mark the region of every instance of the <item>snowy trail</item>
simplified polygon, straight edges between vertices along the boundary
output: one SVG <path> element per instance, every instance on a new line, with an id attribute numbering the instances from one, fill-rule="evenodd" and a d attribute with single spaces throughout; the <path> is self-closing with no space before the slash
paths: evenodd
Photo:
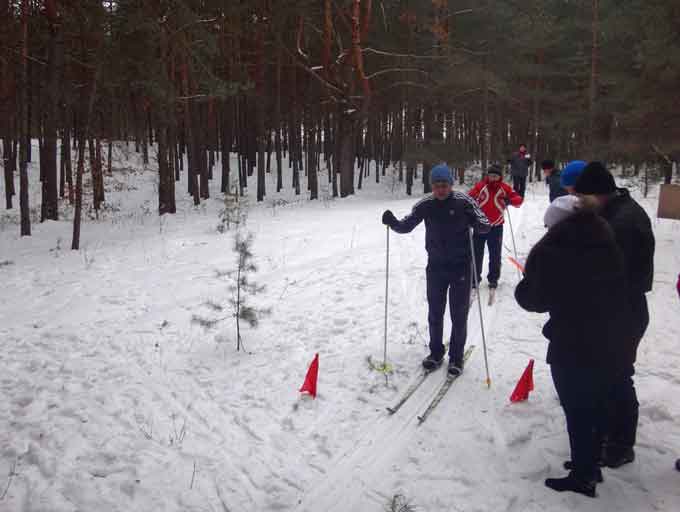
<path id="1" fill-rule="evenodd" d="M 467 346 L 474 345 L 476 348 L 463 376 L 453 386 L 425 424 L 419 425 L 417 417 L 423 411 L 444 380 L 444 372 L 440 371 L 428 378 L 419 389 L 394 416 L 383 415 L 350 450 L 332 462 L 333 470 L 312 487 L 312 491 L 305 496 L 296 510 L 304 511 L 323 510 L 360 510 L 379 509 L 395 494 L 378 491 L 391 471 L 391 466 L 404 452 L 407 446 L 415 441 L 420 445 L 421 432 L 430 430 L 437 417 L 453 417 L 456 424 L 462 410 L 477 406 L 476 401 L 480 395 L 488 392 L 485 388 L 486 376 L 484 368 L 483 342 L 479 320 L 478 304 L 476 300 L 470 309 Z M 481 297 L 487 341 L 492 341 L 497 307 L 487 307 L 487 289 L 482 285 Z M 525 209 L 513 210 L 513 227 L 517 230 L 516 237 L 521 233 Z M 512 267 L 504 264 L 506 280 L 515 279 Z M 506 294 L 510 287 L 506 284 L 500 288 L 497 299 Z M 401 309 L 398 314 L 408 314 L 408 310 Z M 420 371 L 418 367 L 413 370 L 414 375 Z"/>

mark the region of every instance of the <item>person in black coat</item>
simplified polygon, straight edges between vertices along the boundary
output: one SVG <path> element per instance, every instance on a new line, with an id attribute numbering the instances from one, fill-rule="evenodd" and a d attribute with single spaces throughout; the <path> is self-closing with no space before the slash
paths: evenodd
<path id="1" fill-rule="evenodd" d="M 434 167 L 430 174 L 433 194 L 416 203 L 410 214 L 399 221 L 389 209 L 383 213 L 382 222 L 398 233 L 410 233 L 424 220 L 426 229 L 425 237 L 428 262 L 426 271 L 427 281 L 428 318 L 430 338 L 430 354 L 423 360 L 423 367 L 427 370 L 433 370 L 441 365 L 445 352 L 443 341 L 444 316 L 448 295 L 452 325 L 449 353 L 448 373 L 457 377 L 463 370 L 463 359 L 467 333 L 467 320 L 469 309 L 472 271 L 471 262 L 470 229 L 486 234 L 492 226 L 475 201 L 470 196 L 452 190 L 453 177 L 450 170 L 444 163 Z"/>
<path id="2" fill-rule="evenodd" d="M 632 199 L 628 190 L 616 187 L 614 178 L 601 162 L 590 162 L 575 183 L 575 192 L 586 206 L 594 209 L 613 229 L 617 243 L 623 253 L 627 287 L 626 293 L 632 312 L 632 325 L 629 333 L 620 337 L 626 356 L 625 365 L 617 375 L 607 399 L 608 410 L 605 440 L 604 464 L 613 469 L 633 461 L 635 457 L 634 447 L 636 440 L 639 411 L 639 405 L 633 380 L 637 350 L 649 323 L 649 314 L 646 295 L 652 289 L 654 265 L 655 240 L 649 217 L 641 206 Z"/>
<path id="3" fill-rule="evenodd" d="M 525 144 L 520 144 L 518 152 L 512 154 L 508 161 L 510 167 L 513 184 L 513 188 L 523 199 L 525 195 L 527 178 L 529 174 L 532 163 L 531 157 L 527 152 L 527 148 Z"/>
<path id="4" fill-rule="evenodd" d="M 527 260 L 524 277 L 516 288 L 515 297 L 521 307 L 532 312 L 549 313 L 550 317 L 542 331 L 549 342 L 547 356 L 555 387 L 566 416 L 572 459 L 566 466 L 572 469 L 567 477 L 546 479 L 546 485 L 557 491 L 571 491 L 595 498 L 596 483 L 603 478 L 597 463 L 600 442 L 596 433 L 602 421 L 602 403 L 613 374 L 617 372 L 625 359 L 619 347 L 621 338 L 629 329 L 627 321 L 629 304 L 625 297 L 626 283 L 623 256 L 616 243 L 613 231 L 595 212 L 578 210 L 578 199 L 572 195 L 558 198 L 550 207 L 544 219 L 550 231 L 532 248 Z"/>
<path id="5" fill-rule="evenodd" d="M 552 203 L 556 198 L 567 195 L 568 193 L 561 185 L 561 171 L 555 167 L 555 164 L 553 160 L 544 160 L 541 165 L 549 190 L 549 202 Z"/>

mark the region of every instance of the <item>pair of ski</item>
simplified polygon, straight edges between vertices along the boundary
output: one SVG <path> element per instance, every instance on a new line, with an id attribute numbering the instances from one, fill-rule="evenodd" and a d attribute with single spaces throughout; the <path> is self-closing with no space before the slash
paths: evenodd
<path id="1" fill-rule="evenodd" d="M 422 424 L 442 400 L 452 385 L 459 376 L 453 376 L 447 373 L 446 379 L 440 386 L 436 394 L 431 400 L 422 414 L 418 416 L 419 424 Z M 387 410 L 391 416 L 396 413 L 418 389 L 422 385 L 429 375 L 436 372 L 436 370 L 430 371 L 424 369 L 415 382 L 411 384 L 396 404 L 391 407 L 387 407 Z M 468 360 L 474 348 L 474 344 L 466 349 L 464 356 L 464 364 Z"/>

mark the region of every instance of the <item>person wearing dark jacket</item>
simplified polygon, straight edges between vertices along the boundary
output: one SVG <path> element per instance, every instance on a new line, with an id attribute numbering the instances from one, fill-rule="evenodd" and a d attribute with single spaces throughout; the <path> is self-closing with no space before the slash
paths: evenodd
<path id="1" fill-rule="evenodd" d="M 597 464 L 599 443 L 596 433 L 602 418 L 602 402 L 612 375 L 621 367 L 625 358 L 618 345 L 628 329 L 627 317 L 629 305 L 625 297 L 626 284 L 623 257 L 616 243 L 613 231 L 595 212 L 578 210 L 578 198 L 565 195 L 551 204 L 545 218 L 549 231 L 531 250 L 527 260 L 524 277 L 516 288 L 515 297 L 521 307 L 532 312 L 549 313 L 549 319 L 543 329 L 544 336 L 549 340 L 547 356 L 556 390 L 565 413 L 571 451 L 570 473 L 566 477 L 546 479 L 545 485 L 556 491 L 571 491 L 595 498 L 596 483 L 602 480 L 602 474 Z"/>
<path id="2" fill-rule="evenodd" d="M 649 314 L 646 295 L 652 289 L 654 262 L 655 240 L 649 217 L 641 206 L 632 199 L 628 190 L 616 187 L 614 178 L 601 162 L 591 162 L 584 169 L 575 184 L 575 191 L 586 205 L 598 212 L 600 216 L 608 222 L 615 234 L 617 243 L 623 254 L 627 285 L 626 296 L 631 307 L 632 321 L 631 329 L 627 335 L 622 335 L 620 343 L 625 347 L 625 365 L 616 376 L 606 402 L 608 410 L 603 461 L 607 467 L 616 468 L 633 461 L 635 457 L 634 448 L 636 441 L 639 405 L 633 380 L 637 350 L 649 323 Z"/>
<path id="3" fill-rule="evenodd" d="M 424 221 L 426 230 L 425 238 L 428 261 L 426 272 L 429 313 L 430 353 L 423 362 L 423 368 L 433 370 L 441 365 L 445 352 L 443 341 L 443 323 L 448 293 L 452 327 L 450 340 L 448 372 L 452 375 L 459 375 L 463 369 L 463 356 L 467 333 L 467 320 L 469 308 L 471 285 L 471 265 L 470 228 L 480 233 L 488 232 L 491 226 L 488 220 L 473 199 L 466 195 L 452 190 L 453 179 L 450 169 L 442 164 L 432 168 L 430 177 L 433 193 L 417 203 L 410 214 L 399 221 L 389 209 L 383 213 L 382 222 L 398 233 L 409 233 Z"/>
<path id="4" fill-rule="evenodd" d="M 555 167 L 555 164 L 553 160 L 544 160 L 541 165 L 549 190 L 549 202 L 552 203 L 556 198 L 569 194 L 561 185 L 561 171 Z"/>
<path id="5" fill-rule="evenodd" d="M 527 148 L 525 144 L 520 144 L 518 152 L 514 153 L 508 161 L 510 167 L 514 190 L 524 199 L 526 188 L 526 183 L 532 161 L 527 152 Z"/>

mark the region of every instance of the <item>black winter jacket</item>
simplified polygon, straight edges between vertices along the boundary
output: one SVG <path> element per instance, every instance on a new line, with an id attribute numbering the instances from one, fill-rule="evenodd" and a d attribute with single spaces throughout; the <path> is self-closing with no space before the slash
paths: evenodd
<path id="1" fill-rule="evenodd" d="M 471 227 L 478 233 L 487 233 L 490 229 L 490 223 L 475 201 L 469 196 L 459 192 L 453 191 L 446 200 L 439 200 L 430 195 L 416 204 L 410 214 L 390 226 L 395 231 L 399 233 L 409 233 L 424 220 L 426 228 L 426 249 L 428 253 L 428 268 L 435 270 L 443 270 L 470 262 L 470 248 L 469 231 Z"/>
<path id="2" fill-rule="evenodd" d="M 633 348 L 630 339 L 630 302 L 627 298 L 623 256 L 616 243 L 612 230 L 602 218 L 591 212 L 579 212 L 554 226 L 532 249 L 527 260 L 524 277 L 515 290 L 515 297 L 521 307 L 532 312 L 549 313 L 550 318 L 543 328 L 543 334 L 549 341 L 547 360 L 549 364 L 600 368 L 617 372 L 629 361 Z"/>
<path id="3" fill-rule="evenodd" d="M 547 178 L 547 182 L 549 187 L 549 201 L 552 202 L 557 198 L 568 194 L 566 190 L 561 186 L 561 171 L 554 170 L 552 174 Z"/>
<path id="4" fill-rule="evenodd" d="M 623 253 L 626 273 L 630 288 L 630 295 L 634 300 L 652 290 L 654 265 L 655 240 L 649 217 L 642 207 L 632 199 L 628 189 L 617 189 L 616 196 L 608 202 L 599 213 L 608 222 L 615 234 L 616 240 Z"/>
<path id="5" fill-rule="evenodd" d="M 511 171 L 511 175 L 517 177 L 527 177 L 529 172 L 529 168 L 532 164 L 532 160 L 519 152 L 515 152 L 508 161 Z"/>

